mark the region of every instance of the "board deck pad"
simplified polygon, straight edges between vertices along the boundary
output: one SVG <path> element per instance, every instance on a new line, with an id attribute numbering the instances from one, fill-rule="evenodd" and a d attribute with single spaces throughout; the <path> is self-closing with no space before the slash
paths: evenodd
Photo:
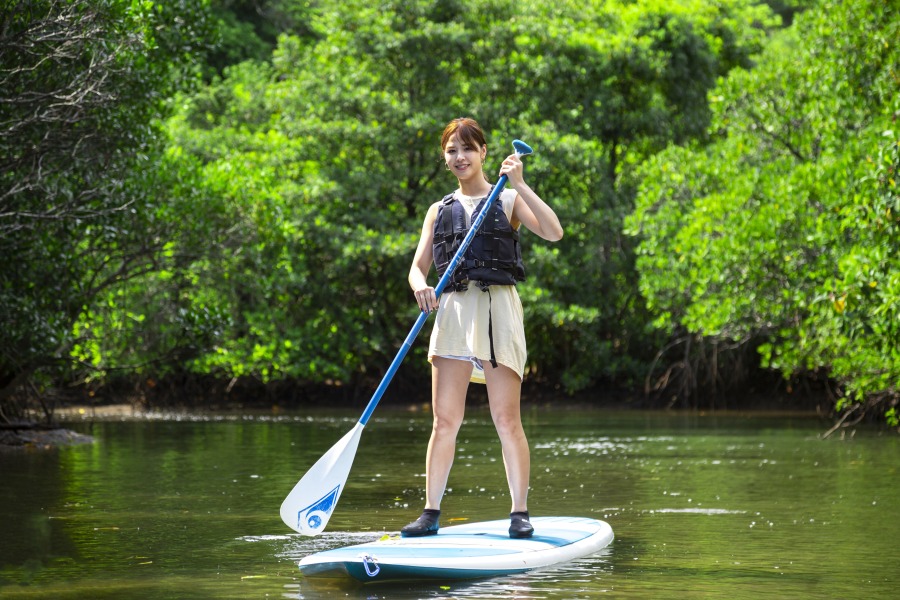
<path id="1" fill-rule="evenodd" d="M 437 535 L 413 538 L 396 537 L 319 552 L 303 558 L 298 565 L 304 577 L 351 578 L 364 583 L 419 579 L 471 579 L 520 573 L 565 562 L 592 554 L 608 546 L 614 538 L 612 528 L 604 521 L 580 517 L 535 517 L 530 520 L 536 531 L 530 539 L 511 539 L 508 533 L 509 519 L 451 526 L 440 529 Z"/>

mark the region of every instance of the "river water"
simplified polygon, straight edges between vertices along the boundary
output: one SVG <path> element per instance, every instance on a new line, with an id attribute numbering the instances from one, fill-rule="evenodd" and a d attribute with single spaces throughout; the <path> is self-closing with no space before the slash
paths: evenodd
<path id="1" fill-rule="evenodd" d="M 347 486 L 325 534 L 312 539 L 296 535 L 279 521 L 279 504 L 308 467 L 352 427 L 360 411 L 334 411 L 263 415 L 151 414 L 138 419 L 76 420 L 69 427 L 96 437 L 94 445 L 0 454 L 0 598 L 154 599 L 159 598 L 537 598 L 544 599 L 613 598 L 898 598 L 900 531 L 900 436 L 870 428 L 822 439 L 830 424 L 811 416 L 612 412 L 561 407 L 527 409 L 523 417 L 532 449 L 531 515 L 589 516 L 610 522 L 617 539 L 603 552 L 553 569 L 480 581 L 327 588 L 301 577 L 295 563 L 310 552 L 375 539 L 394 532 L 417 516 L 423 504 L 424 454 L 431 425 L 428 412 L 382 407 L 367 424 Z M 443 524 L 504 518 L 510 509 L 499 446 L 487 411 L 476 407 L 468 411 L 443 507 Z"/>

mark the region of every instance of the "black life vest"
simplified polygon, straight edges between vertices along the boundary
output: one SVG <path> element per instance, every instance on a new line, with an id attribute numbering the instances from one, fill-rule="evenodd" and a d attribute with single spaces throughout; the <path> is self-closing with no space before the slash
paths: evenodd
<path id="1" fill-rule="evenodd" d="M 493 285 L 515 285 L 517 281 L 525 281 L 525 271 L 521 251 L 518 232 L 512 228 L 499 199 L 493 204 L 447 285 L 447 290 L 460 291 L 466 288 L 467 280 L 478 281 L 482 287 Z M 439 207 L 433 230 L 433 258 L 439 277 L 443 275 L 468 232 L 465 209 L 452 193 L 443 198 Z M 472 214 L 472 222 L 483 208 L 487 196 L 478 203 Z"/>

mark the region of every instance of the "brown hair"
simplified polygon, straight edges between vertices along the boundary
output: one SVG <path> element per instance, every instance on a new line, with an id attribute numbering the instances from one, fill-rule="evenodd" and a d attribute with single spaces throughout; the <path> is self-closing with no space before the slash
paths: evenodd
<path id="1" fill-rule="evenodd" d="M 466 117 L 452 120 L 448 123 L 443 132 L 441 139 L 441 149 L 444 150 L 452 137 L 456 135 L 463 144 L 476 145 L 479 147 L 485 147 L 486 143 L 483 131 L 479 124 L 473 119 Z"/>

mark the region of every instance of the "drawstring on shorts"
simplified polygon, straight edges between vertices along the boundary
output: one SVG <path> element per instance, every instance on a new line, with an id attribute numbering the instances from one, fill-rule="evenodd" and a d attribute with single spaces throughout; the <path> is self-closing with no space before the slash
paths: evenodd
<path id="1" fill-rule="evenodd" d="M 490 286 L 481 282 L 477 282 L 482 291 L 488 293 L 489 301 L 489 316 L 488 331 L 490 354 L 490 363 L 493 368 L 497 368 L 498 364 L 496 360 L 494 345 L 492 325 L 492 299 L 490 291 Z"/>

